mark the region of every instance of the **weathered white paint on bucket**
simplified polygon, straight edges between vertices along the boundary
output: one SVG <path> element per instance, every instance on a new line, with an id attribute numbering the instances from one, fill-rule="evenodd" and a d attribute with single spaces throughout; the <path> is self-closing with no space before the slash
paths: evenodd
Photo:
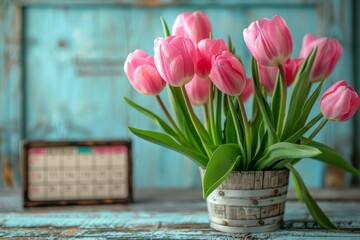
<path id="1" fill-rule="evenodd" d="M 271 171 L 240 171 L 232 172 L 224 181 L 221 185 L 210 194 L 206 200 L 209 214 L 210 226 L 219 231 L 235 233 L 247 233 L 272 231 L 281 228 L 283 224 L 283 218 L 289 179 L 289 170 L 273 170 Z M 205 170 L 199 169 L 203 178 Z"/>

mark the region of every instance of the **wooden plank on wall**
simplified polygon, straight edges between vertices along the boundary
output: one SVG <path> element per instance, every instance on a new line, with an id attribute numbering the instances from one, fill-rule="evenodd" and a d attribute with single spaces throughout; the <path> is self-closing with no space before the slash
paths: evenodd
<path id="1" fill-rule="evenodd" d="M 352 1 L 350 0 L 341 1 L 336 0 L 326 1 L 322 10 L 323 14 L 322 16 L 324 25 L 324 36 L 331 37 L 338 39 L 343 48 L 343 54 L 333 72 L 325 82 L 324 89 L 327 88 L 337 81 L 344 79 L 347 80 L 350 86 L 356 86 L 356 82 L 353 74 L 354 64 L 353 38 L 352 23 L 353 19 L 352 12 Z M 319 140 L 324 143 L 335 148 L 339 152 L 347 159 L 350 161 L 353 149 L 354 149 L 354 140 L 355 136 L 353 128 L 354 119 L 340 123 L 329 122 L 325 127 L 320 139 Z M 330 166 L 326 166 L 325 173 L 324 185 L 328 187 L 343 187 L 349 183 L 349 175 L 345 175 L 343 171 Z"/>
<path id="2" fill-rule="evenodd" d="M 354 33 L 353 38 L 353 47 L 355 56 L 354 57 L 354 68 L 353 72 L 354 76 L 354 85 L 358 93 L 360 93 L 360 13 L 360 2 L 356 0 L 352 0 L 353 5 L 352 12 L 354 20 L 352 26 L 352 32 Z M 354 134 L 354 142 L 352 156 L 352 163 L 360 170 L 360 115 L 359 110 L 355 117 L 353 122 Z M 360 185 L 360 178 L 353 177 L 351 181 L 353 185 Z"/>
<path id="3" fill-rule="evenodd" d="M 3 81 L 4 77 L 4 63 L 5 63 L 4 59 L 5 55 L 4 50 L 4 34 L 0 34 L 0 189 L 4 187 L 4 171 L 3 171 L 5 164 L 5 109 L 5 81 Z M 3 20 L 5 15 L 5 6 L 3 1 L 0 1 L 0 33 L 3 33 L 5 24 Z"/>
<path id="4" fill-rule="evenodd" d="M 21 79 L 22 75 L 21 60 L 21 9 L 7 0 L 2 0 L 3 13 L 1 21 L 3 22 L 3 40 L 2 44 L 3 48 L 3 54 L 4 58 L 2 78 L 1 80 L 3 89 L 5 89 L 5 93 L 3 96 L 3 106 L 4 114 L 1 120 L 0 126 L 5 126 L 5 130 L 1 131 L 4 138 L 4 142 L 2 144 L 1 159 L 3 169 L 5 169 L 5 174 L 4 179 L 6 184 L 10 186 L 15 185 L 20 186 L 20 172 L 19 145 L 22 135 L 22 94 Z"/>

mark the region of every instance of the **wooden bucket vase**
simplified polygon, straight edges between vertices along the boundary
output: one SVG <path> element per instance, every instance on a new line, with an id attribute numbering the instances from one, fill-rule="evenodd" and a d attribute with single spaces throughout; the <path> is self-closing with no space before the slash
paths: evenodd
<path id="1" fill-rule="evenodd" d="M 214 190 L 206 199 L 210 223 L 210 226 L 215 230 L 232 233 L 248 233 L 272 231 L 283 227 L 283 218 L 288 187 L 289 177 L 289 170 L 273 170 L 271 171 L 240 171 L 232 172 L 219 187 Z M 202 178 L 206 170 L 201 169 Z"/>

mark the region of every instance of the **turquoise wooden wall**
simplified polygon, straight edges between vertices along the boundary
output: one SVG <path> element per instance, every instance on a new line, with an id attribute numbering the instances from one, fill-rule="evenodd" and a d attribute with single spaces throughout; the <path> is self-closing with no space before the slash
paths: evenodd
<path id="1" fill-rule="evenodd" d="M 197 187 L 201 184 L 197 167 L 189 160 L 178 154 L 134 137 L 128 132 L 127 125 L 148 129 L 157 128 L 150 121 L 127 106 L 123 100 L 124 95 L 161 115 L 161 111 L 153 98 L 140 95 L 131 87 L 123 72 L 123 64 L 127 54 L 137 48 L 143 49 L 152 54 L 154 37 L 163 36 L 159 17 L 163 16 L 171 27 L 176 15 L 184 11 L 202 10 L 208 14 L 213 24 L 214 36 L 225 38 L 230 34 L 243 59 L 249 74 L 249 55 L 242 37 L 242 31 L 250 22 L 263 17 L 271 18 L 275 14 L 283 16 L 289 25 L 292 34 L 294 45 L 293 57 L 297 56 L 300 50 L 303 34 L 310 33 L 338 38 L 344 49 L 344 53 L 333 73 L 326 83 L 326 87 L 337 80 L 346 79 L 354 86 L 353 14 L 353 0 L 293 0 L 249 1 L 245 0 L 233 1 L 167 1 L 75 0 L 52 0 L 48 1 L 34 0 L 0 0 L 0 51 L 1 55 L 0 62 L 0 170 L 9 158 L 15 173 L 20 166 L 19 145 L 21 139 L 73 140 L 129 138 L 133 140 L 134 162 L 134 187 Z M 329 124 L 318 138 L 328 144 L 334 146 L 350 160 L 353 152 L 354 142 L 353 129 L 356 122 L 350 121 L 344 124 Z M 320 163 L 304 159 L 298 166 L 308 185 L 312 187 L 322 187 L 325 169 Z M 15 184 L 20 185 L 20 178 L 15 176 Z M 0 179 L 5 178 L 2 171 Z M 4 186 L 4 181 L 0 181 L 0 185 Z"/>

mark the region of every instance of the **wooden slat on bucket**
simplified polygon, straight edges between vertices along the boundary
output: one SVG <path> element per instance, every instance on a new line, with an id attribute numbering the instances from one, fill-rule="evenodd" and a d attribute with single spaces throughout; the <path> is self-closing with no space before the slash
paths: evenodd
<path id="1" fill-rule="evenodd" d="M 234 172 L 229 175 L 220 186 L 211 193 L 207 199 L 207 203 L 210 222 L 211 227 L 219 231 L 232 232 L 258 232 L 275 230 L 281 227 L 282 225 L 289 179 L 289 170 L 275 170 L 273 171 L 254 171 Z M 205 171 L 200 169 L 202 177 Z"/>

